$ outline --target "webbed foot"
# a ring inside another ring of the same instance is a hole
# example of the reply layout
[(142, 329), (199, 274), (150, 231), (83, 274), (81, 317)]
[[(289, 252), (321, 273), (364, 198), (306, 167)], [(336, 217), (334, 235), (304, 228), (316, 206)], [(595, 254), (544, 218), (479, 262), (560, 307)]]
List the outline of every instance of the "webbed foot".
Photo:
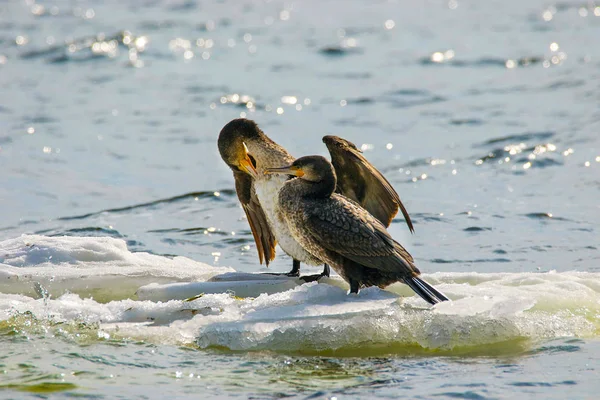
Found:
[(322, 278), (325, 277), (329, 277), (330, 275), (330, 268), (328, 264), (324, 264), (324, 268), (322, 273), (321, 274), (309, 275), (300, 277), (301, 280), (303, 280), (308, 283), (308, 282), (312, 282), (317, 281)]
[(299, 277), (300, 275), (300, 261), (294, 259), (293, 262), (293, 267), (291, 271), (287, 273), (262, 273), (265, 274), (279, 276), (295, 277)]
[(287, 273), (278, 273), (272, 272), (274, 273), (269, 272), (263, 273), (262, 274), (278, 276), (297, 277), (299, 277), (299, 271), (293, 271), (293, 270)]

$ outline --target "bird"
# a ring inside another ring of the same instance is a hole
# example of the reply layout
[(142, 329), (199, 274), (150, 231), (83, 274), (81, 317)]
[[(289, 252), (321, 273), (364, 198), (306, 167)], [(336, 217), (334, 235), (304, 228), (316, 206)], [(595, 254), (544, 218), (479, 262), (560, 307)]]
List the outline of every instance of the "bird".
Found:
[[(260, 263), (265, 262), (267, 266), (275, 257), (275, 247), (277, 243), (293, 260), (292, 270), (284, 275), (295, 277), (299, 275), (301, 262), (311, 265), (319, 265), (323, 263), (320, 259), (304, 249), (291, 235), (286, 221), (279, 213), (278, 196), (280, 190), (290, 177), (283, 175), (267, 175), (263, 173), (267, 168), (291, 164), (295, 159), (287, 150), (273, 141), (251, 119), (239, 118), (228, 122), (220, 131), (217, 143), (220, 156), (233, 172), (237, 196), (247, 217), (256, 245)], [(352, 143), (339, 137), (330, 135), (323, 137), (339, 177), (337, 191), (368, 210), (387, 227), (400, 209), (411, 232), (414, 232), (412, 221), (397, 193), (379, 171), (365, 159), (360, 150)], [(306, 281), (315, 280), (322, 276), (329, 276), (329, 267), (325, 264), (322, 274), (305, 277)]]
[(311, 254), (331, 266), (350, 286), (350, 293), (359, 293), (360, 288), (371, 286), (385, 287), (396, 282), (403, 282), (431, 305), (450, 299), (419, 277), (421, 271), (415, 266), (413, 258), (404, 247), (390, 236), (383, 223), (355, 202), (335, 192), (337, 185), (336, 171), (331, 163), (323, 156), (306, 156), (297, 159), (287, 166), (267, 168), (264, 173), (290, 175), (295, 177), (285, 182), (279, 193), (279, 212), (287, 222), (291, 234), (298, 243)]

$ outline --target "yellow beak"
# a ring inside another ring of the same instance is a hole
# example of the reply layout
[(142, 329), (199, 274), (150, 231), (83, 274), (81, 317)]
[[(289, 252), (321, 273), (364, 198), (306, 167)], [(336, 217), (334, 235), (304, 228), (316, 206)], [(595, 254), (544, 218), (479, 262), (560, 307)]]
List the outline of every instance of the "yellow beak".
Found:
[(290, 166), (274, 168), (267, 168), (264, 173), (267, 174), (285, 174), (300, 177), (304, 176), (304, 172), (299, 168), (295, 166), (290, 165)]
[(248, 156), (246, 154), (246, 157), (240, 161), (240, 167), (251, 176), (254, 178), (258, 178), (258, 173)]

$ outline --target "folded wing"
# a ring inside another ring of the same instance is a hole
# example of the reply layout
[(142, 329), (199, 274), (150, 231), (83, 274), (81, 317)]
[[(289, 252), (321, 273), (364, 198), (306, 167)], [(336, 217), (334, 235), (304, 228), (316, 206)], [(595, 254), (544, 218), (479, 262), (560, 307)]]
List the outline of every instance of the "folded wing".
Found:
[(266, 217), (254, 190), (252, 177), (242, 172), (234, 172), (235, 188), (240, 201), (247, 217), (257, 248), (260, 263), (262, 264), (264, 259), (267, 266), (275, 257), (275, 247), (277, 242), (270, 228)]
[(326, 249), (351, 260), (367, 268), (373, 268), (388, 272), (393, 272), (405, 277), (412, 277), (419, 274), (419, 270), (415, 267), (413, 258), (406, 250), (389, 235), (380, 221), (343, 197), (335, 194), (321, 207), (314, 207), (305, 213), (304, 227), (314, 240)]

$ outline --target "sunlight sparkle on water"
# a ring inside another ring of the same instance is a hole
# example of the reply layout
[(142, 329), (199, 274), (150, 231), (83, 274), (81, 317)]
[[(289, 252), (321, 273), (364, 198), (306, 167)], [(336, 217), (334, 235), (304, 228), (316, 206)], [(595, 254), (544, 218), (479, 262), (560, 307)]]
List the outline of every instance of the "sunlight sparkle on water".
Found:
[(556, 151), (556, 146), (551, 143), (547, 143), (549, 144), (542, 145), (538, 145), (534, 148), (533, 153), (533, 154), (537, 155), (542, 154), (546, 152), (552, 152)]
[(26, 45), (29, 41), (29, 39), (27, 37), (20, 35), (15, 38), (15, 43), (19, 46), (21, 46)]
[(350, 48), (354, 48), (357, 47), (358, 43), (358, 41), (354, 38), (347, 38), (342, 41), (342, 47)]
[(208, 49), (212, 48), (214, 45), (214, 41), (211, 39), (198, 38), (196, 41), (196, 46), (198, 47), (202, 47)]
[(298, 102), (296, 101), (298, 101), (296, 96), (284, 96), (281, 98), (281, 102), (285, 104), (294, 105)]
[(443, 52), (434, 52), (430, 57), (431, 62), (440, 63), (451, 60), (455, 57), (455, 53), (454, 50), (450, 49)]
[(542, 17), (544, 21), (548, 22), (552, 20), (557, 11), (555, 7), (552, 6), (550, 7), (542, 13)]
[(513, 155), (521, 153), (526, 146), (525, 143), (520, 143), (516, 145), (511, 145), (505, 146), (504, 150), (510, 154), (511, 155)]
[(37, 4), (33, 4), (30, 9), (31, 13), (37, 16), (40, 16), (44, 14), (45, 12), (45, 8), (43, 5)]

